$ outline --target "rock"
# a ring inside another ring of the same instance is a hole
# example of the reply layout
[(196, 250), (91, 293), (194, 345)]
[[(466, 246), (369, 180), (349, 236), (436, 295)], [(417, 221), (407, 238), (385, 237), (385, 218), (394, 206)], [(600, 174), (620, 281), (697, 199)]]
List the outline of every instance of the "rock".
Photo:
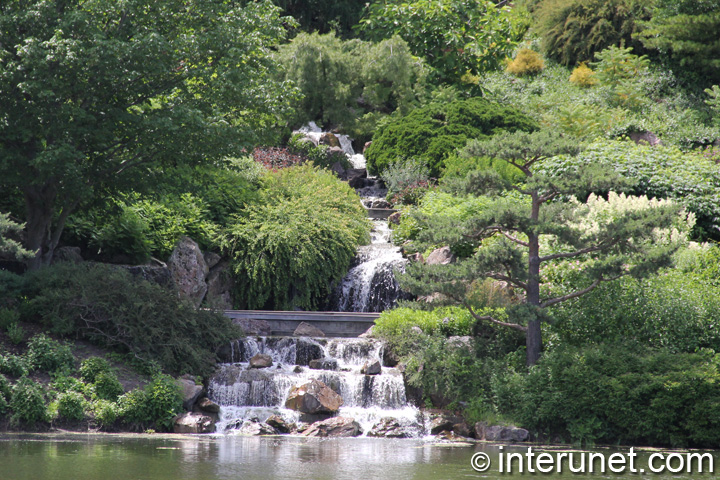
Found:
[(399, 359), (396, 354), (392, 349), (386, 346), (383, 349), (383, 366), (390, 367), (396, 367), (399, 363)]
[(384, 200), (373, 200), (371, 203), (371, 208), (382, 209), (388, 209), (392, 208), (391, 204), (388, 201)]
[(363, 154), (365, 153), (368, 148), (372, 145), (372, 141), (369, 141), (365, 143), (363, 147)]
[(455, 425), (463, 421), (459, 417), (443, 414), (435, 416), (431, 419), (430, 428), (430, 432), (433, 436), (443, 431), (452, 431), (454, 425)]
[(388, 217), (388, 223), (396, 225), (400, 225), (400, 221), (402, 216), (402, 212), (399, 211), (392, 214)]
[(445, 246), (437, 249), (430, 253), (426, 260), (426, 264), (431, 265), (443, 265), (453, 263), (455, 260), (455, 255), (451, 253), (449, 246)]
[(296, 360), (294, 364), (308, 366), (311, 360), (323, 358), (324, 354), (322, 346), (312, 339), (308, 338), (301, 338), (303, 337), (297, 339), (296, 344)]
[(503, 426), (495, 425), (491, 426), (484, 422), (477, 422), (475, 425), (475, 437), (478, 439), (483, 439), (488, 441), (509, 442), (522, 442), (527, 440), (529, 436), (529, 432), (527, 430), (513, 426)]
[(629, 133), (629, 137), (637, 144), (645, 144), (651, 146), (662, 145), (662, 141), (654, 134), (651, 132), (633, 132)]
[(338, 370), (338, 361), (333, 358), (322, 358), (320, 359), (316, 359), (310, 360), (309, 365), (309, 369), (320, 370), (329, 370), (334, 371)]
[(330, 147), (327, 151), (327, 155), (330, 157), (338, 157), (343, 156), (341, 157), (346, 157), (346, 155), (342, 148), (338, 146), (332, 146), (334, 147)]
[(192, 302), (197, 307), (199, 307), (207, 291), (207, 284), (205, 280), (209, 272), (201, 251), (197, 243), (188, 237), (182, 237), (179, 241), (172, 253), (168, 262), (168, 267), (173, 280), (181, 297), (186, 298)]
[(273, 427), (265, 423), (260, 422), (255, 419), (245, 422), (240, 429), (235, 432), (239, 435), (249, 436), (274, 435), (277, 433)]
[(292, 334), (295, 336), (320, 337), (324, 337), (325, 333), (318, 328), (306, 322), (301, 322)]
[(301, 373), (305, 370), (304, 369), (302, 366), (298, 365), (296, 365), (293, 370), (294, 373)]
[(217, 414), (220, 410), (220, 406), (208, 398), (203, 396), (197, 403), (198, 408), (203, 411), (209, 413)]
[(381, 374), (382, 369), (379, 361), (376, 360), (372, 362), (366, 362), (361, 369), (361, 373), (367, 375), (377, 375)]
[(120, 266), (132, 275), (163, 286), (169, 286), (173, 284), (173, 279), (168, 266), (140, 265), (136, 266)]
[(232, 296), (235, 286), (231, 272), (231, 268), (229, 260), (219, 260), (210, 271), (206, 281), (207, 287), (207, 292), (205, 298), (205, 302), (211, 307), (223, 310), (229, 310), (233, 308)]
[(363, 333), (359, 335), (359, 338), (373, 338), (373, 333), (374, 325), (369, 328)]
[(174, 421), (174, 433), (196, 434), (205, 433), (211, 433), (215, 432), (215, 422), (212, 417), (198, 413), (186, 412), (176, 417)]
[(252, 335), (267, 336), (272, 334), (272, 329), (270, 325), (266, 320), (258, 319), (234, 319), (233, 322), (235, 325), (239, 326), (246, 335)]
[(359, 436), (362, 432), (360, 425), (352, 418), (346, 417), (334, 417), (329, 419), (313, 423), (309, 428), (302, 433), (303, 436), (314, 437), (354, 437)]
[(416, 334), (423, 335), (424, 333), (422, 329), (418, 326), (415, 326), (411, 327), (410, 331)]
[(438, 433), (436, 439), (453, 442), (467, 442), (468, 438), (457, 434), (451, 431), (443, 431)]
[(320, 136), (318, 144), (323, 145), (327, 145), (331, 147), (341, 147), (339, 140), (336, 135), (330, 132), (325, 132)]
[(468, 438), (472, 436), (471, 430), (468, 424), (463, 421), (452, 426), (452, 432), (462, 437)]
[(468, 336), (449, 336), (445, 342), (447, 347), (454, 349), (464, 349), (471, 353), (474, 353), (474, 341), (472, 337)]
[(331, 171), (335, 173), (339, 178), (344, 179), (345, 177), (345, 173), (346, 173), (345, 169), (342, 165), (340, 161), (334, 163), (331, 167)]
[(382, 419), (371, 428), (367, 435), (369, 437), (405, 438), (407, 438), (408, 434), (396, 419), (388, 417)]
[(280, 433), (289, 433), (297, 428), (294, 424), (288, 424), (281, 416), (277, 415), (272, 415), (266, 420), (266, 424), (270, 426)]
[(63, 262), (80, 263), (84, 261), (84, 260), (81, 254), (81, 250), (79, 247), (66, 246), (55, 249), (53, 257), (52, 263)]
[(304, 137), (299, 139), (297, 143), (305, 143), (312, 146), (317, 147), (318, 145), (318, 141), (316, 141), (313, 137), (305, 136)]
[(417, 252), (418, 253), (411, 254), (407, 256), (407, 258), (410, 262), (419, 263), (423, 263), (424, 261), (423, 255), (421, 253)]
[(222, 257), (218, 254), (214, 252), (205, 252), (204, 256), (203, 257), (208, 268), (211, 269), (217, 265), (222, 259)]
[(348, 182), (351, 187), (357, 189), (365, 187), (366, 185), (367, 169), (349, 169), (346, 173)]
[(307, 383), (300, 386), (292, 388), (285, 404), (286, 408), (308, 414), (329, 413), (337, 412), (343, 403), (343, 398), (324, 383), (316, 379), (312, 379)]
[(270, 355), (258, 353), (249, 360), (249, 368), (267, 368), (273, 365), (273, 361)]
[(186, 411), (190, 411), (197, 400), (201, 395), (203, 391), (203, 385), (197, 385), (192, 377), (188, 375), (175, 379), (180, 388), (183, 401), (183, 406)]

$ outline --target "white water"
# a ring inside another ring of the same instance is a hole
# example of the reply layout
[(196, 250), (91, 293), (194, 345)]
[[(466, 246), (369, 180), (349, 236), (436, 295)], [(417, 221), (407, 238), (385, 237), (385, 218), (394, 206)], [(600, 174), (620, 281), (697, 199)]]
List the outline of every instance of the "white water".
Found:
[[(283, 407), (292, 388), (306, 383), (312, 379), (318, 379), (336, 391), (344, 399), (338, 415), (354, 418), (360, 425), (365, 435), (382, 419), (390, 417), (397, 420), (409, 437), (420, 437), (423, 433), (423, 418), (419, 410), (407, 404), (402, 374), (395, 368), (383, 367), (380, 375), (364, 375), (360, 371), (365, 362), (382, 361), (383, 345), (379, 341), (367, 339), (313, 339), (250, 337), (236, 341), (232, 355), (240, 362), (223, 364), (209, 384), (209, 397), (221, 406), (220, 419), (217, 425), (217, 432), (231, 432), (241, 427), (244, 422), (254, 419), (263, 422), (272, 415), (279, 415), (289, 423), (299, 423), (302, 416), (297, 412)], [(338, 367), (336, 371), (308, 369), (305, 365), (298, 370), (294, 364), (298, 351), (313, 346), (318, 347), (320, 357), (337, 361)], [(257, 353), (265, 353), (273, 358), (273, 366), (265, 369), (249, 369), (247, 360)]]

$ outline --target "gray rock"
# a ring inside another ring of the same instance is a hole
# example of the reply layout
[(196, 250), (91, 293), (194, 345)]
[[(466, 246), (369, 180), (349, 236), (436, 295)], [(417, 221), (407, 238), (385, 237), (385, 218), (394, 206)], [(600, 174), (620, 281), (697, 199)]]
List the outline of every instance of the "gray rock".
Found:
[(371, 203), (371, 208), (382, 209), (387, 209), (392, 208), (391, 204), (385, 200), (373, 200)]
[(468, 424), (463, 421), (452, 426), (452, 432), (462, 437), (466, 437), (467, 438), (472, 436), (471, 430)]
[(198, 308), (204, 298), (207, 291), (207, 284), (205, 280), (209, 272), (201, 251), (197, 243), (188, 237), (182, 237), (179, 241), (172, 253), (168, 262), (168, 267), (173, 280), (181, 297), (186, 298)]
[(359, 335), (359, 338), (373, 338), (373, 335), (374, 325), (369, 328), (363, 333)]
[(629, 137), (637, 144), (645, 144), (651, 146), (662, 145), (662, 141), (654, 134), (651, 132), (633, 132), (629, 133)]
[(292, 431), (297, 428), (294, 424), (288, 424), (281, 416), (277, 415), (271, 415), (266, 421), (267, 425), (273, 427), (277, 432), (286, 434)]
[(392, 214), (388, 217), (388, 223), (396, 225), (400, 225), (400, 221), (402, 216), (402, 212), (399, 212), (399, 211)]
[(381, 365), (379, 361), (376, 360), (371, 362), (366, 362), (361, 369), (361, 373), (367, 375), (377, 375), (381, 374), (382, 370)]
[(270, 325), (266, 320), (258, 319), (234, 319), (233, 322), (235, 325), (239, 326), (246, 335), (252, 335), (267, 336), (272, 334), (272, 329)]
[(197, 400), (200, 397), (204, 390), (202, 385), (197, 385), (192, 377), (188, 375), (175, 379), (180, 388), (183, 400), (183, 406), (186, 411), (190, 411)]
[(346, 173), (345, 169), (339, 161), (334, 163), (331, 167), (331, 171), (335, 173), (339, 178), (344, 179), (345, 177), (345, 173)]
[(314, 423), (306, 430), (301, 435), (311, 437), (354, 437), (358, 436), (363, 432), (360, 426), (353, 418), (345, 417), (334, 417), (329, 419), (320, 421)]
[(273, 366), (273, 361), (270, 355), (258, 353), (249, 360), (249, 368), (267, 368)]
[(318, 328), (306, 322), (301, 322), (295, 330), (293, 334), (295, 336), (320, 337), (324, 337), (325, 333)]
[(349, 169), (346, 173), (348, 182), (351, 187), (356, 189), (366, 187), (367, 169)]
[(79, 247), (65, 246), (56, 249), (53, 256), (52, 263), (63, 262), (80, 263), (84, 261), (84, 260), (81, 254), (81, 250)]
[(410, 329), (413, 333), (421, 335), (424, 334), (423, 330), (418, 326), (414, 326)]
[(232, 295), (235, 286), (231, 271), (230, 260), (219, 260), (210, 271), (206, 279), (207, 289), (205, 300), (206, 304), (211, 307), (223, 310), (229, 310), (233, 308)]
[(437, 249), (431, 252), (426, 260), (426, 264), (431, 265), (443, 265), (453, 263), (455, 260), (455, 255), (451, 253), (449, 246), (445, 246)]
[(211, 433), (215, 432), (215, 422), (212, 417), (198, 413), (187, 412), (180, 415), (175, 418), (173, 431), (176, 433), (194, 434), (207, 433)]
[(254, 420), (245, 422), (240, 429), (235, 432), (239, 435), (250, 436), (273, 435), (277, 434), (274, 428), (267, 424)]
[(298, 140), (298, 143), (305, 143), (309, 145), (316, 146), (318, 146), (318, 143), (314, 138), (306, 136)]
[(320, 359), (316, 359), (310, 360), (308, 365), (310, 369), (319, 370), (327, 370), (334, 371), (338, 370), (338, 361), (333, 358), (322, 358)]
[(205, 252), (204, 256), (203, 257), (208, 268), (211, 269), (217, 265), (222, 259), (222, 257), (218, 254), (214, 252)]
[(329, 148), (328, 147), (327, 154), (329, 156), (333, 156), (337, 157), (341, 156), (346, 157), (346, 155), (342, 148), (339, 146), (333, 146)]
[(325, 132), (320, 136), (319, 141), (319, 145), (327, 145), (331, 147), (341, 147), (339, 140), (336, 135), (330, 132)]
[(203, 396), (197, 403), (198, 408), (203, 411), (209, 413), (215, 414), (219, 413), (220, 409), (219, 405), (208, 398)]
[(475, 346), (473, 338), (469, 336), (451, 336), (446, 339), (446, 345), (452, 349), (465, 349), (469, 352), (473, 354)]
[(433, 436), (443, 431), (453, 431), (453, 426), (461, 422), (463, 420), (461, 418), (450, 415), (443, 414), (432, 417), (430, 425), (430, 432)]
[(475, 425), (475, 437), (478, 439), (483, 439), (488, 441), (509, 442), (523, 442), (527, 440), (529, 436), (529, 432), (527, 430), (513, 426), (509, 426), (489, 425), (485, 422), (477, 422)]
[(398, 421), (393, 418), (387, 417), (382, 419), (371, 428), (367, 435), (369, 437), (403, 438), (407, 438), (408, 434)]
[(316, 379), (311, 379), (308, 383), (292, 388), (285, 403), (286, 408), (308, 414), (333, 413), (338, 411), (343, 404), (343, 398), (324, 383)]
[(132, 275), (163, 286), (168, 286), (173, 285), (173, 279), (168, 266), (140, 265), (135, 266), (121, 266), (118, 268), (123, 268)]

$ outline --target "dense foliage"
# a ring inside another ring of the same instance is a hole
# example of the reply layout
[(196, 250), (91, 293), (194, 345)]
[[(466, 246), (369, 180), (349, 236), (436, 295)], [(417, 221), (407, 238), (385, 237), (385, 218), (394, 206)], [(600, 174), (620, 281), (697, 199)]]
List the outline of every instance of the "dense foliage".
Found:
[(263, 308), (291, 310), (295, 308), (312, 309), (318, 307), (329, 293), (333, 282), (339, 281), (348, 269), (358, 246), (368, 241), (369, 228), (365, 211), (352, 188), (341, 182), (331, 173), (306, 165), (284, 169), (270, 173), (263, 178), (262, 201), (250, 208), (246, 217), (240, 218), (229, 228), (223, 243), (224, 250), (232, 256), (237, 285), (237, 301), (242, 308), (258, 309)]
[(395, 118), (379, 128), (373, 138), (373, 142), (366, 152), (368, 167), (372, 172), (381, 173), (393, 163), (406, 159), (413, 159), (422, 163), (430, 169), (431, 175), (437, 176), (443, 167), (445, 158), (459, 148), (464, 147), (468, 140), (483, 138), (503, 130), (513, 131), (518, 130), (530, 131), (537, 128), (537, 124), (528, 117), (514, 108), (485, 100), (480, 97), (443, 104), (432, 104), (416, 109), (407, 115)]

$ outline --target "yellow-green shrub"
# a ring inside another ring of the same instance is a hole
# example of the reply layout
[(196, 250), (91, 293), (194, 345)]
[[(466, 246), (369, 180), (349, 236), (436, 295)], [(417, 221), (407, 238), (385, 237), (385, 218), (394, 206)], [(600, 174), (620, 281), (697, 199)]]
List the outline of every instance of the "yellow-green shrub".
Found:
[(518, 53), (513, 61), (509, 62), (506, 69), (508, 73), (518, 76), (533, 75), (541, 72), (544, 68), (544, 61), (539, 53), (529, 49), (521, 49)]
[(593, 70), (584, 63), (582, 63), (573, 70), (569, 79), (570, 82), (582, 87), (591, 87), (597, 84), (598, 81)]

